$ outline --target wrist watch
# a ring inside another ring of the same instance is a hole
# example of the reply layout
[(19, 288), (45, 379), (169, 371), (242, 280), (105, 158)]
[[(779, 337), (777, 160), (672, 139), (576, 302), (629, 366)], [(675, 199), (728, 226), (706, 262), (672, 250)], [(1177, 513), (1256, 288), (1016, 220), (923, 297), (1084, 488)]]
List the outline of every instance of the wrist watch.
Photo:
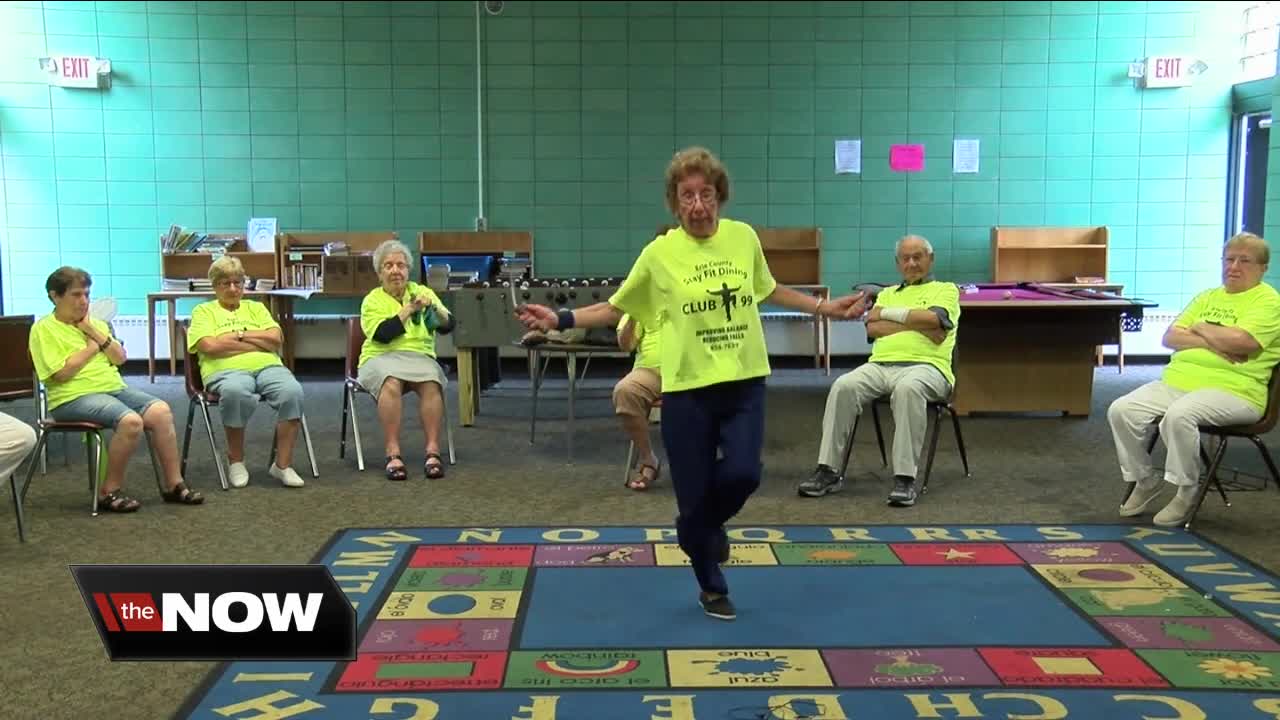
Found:
[(245, 331), (242, 329), (237, 331), (237, 340), (243, 342), (245, 335)]
[(105, 351), (107, 347), (112, 343), (112, 337), (107, 337), (104, 341), (99, 344), (100, 351)]

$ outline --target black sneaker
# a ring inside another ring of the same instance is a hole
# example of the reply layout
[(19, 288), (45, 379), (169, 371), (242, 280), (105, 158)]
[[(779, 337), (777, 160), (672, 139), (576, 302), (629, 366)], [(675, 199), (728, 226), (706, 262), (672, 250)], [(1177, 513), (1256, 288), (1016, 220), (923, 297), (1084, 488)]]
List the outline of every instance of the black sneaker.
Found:
[(909, 477), (901, 476), (895, 476), (894, 481), (894, 486), (889, 494), (887, 502), (892, 506), (905, 507), (914, 505), (917, 498), (917, 492), (914, 485), (914, 479)]
[(799, 484), (797, 489), (799, 496), (818, 497), (831, 493), (839, 492), (843, 487), (844, 479), (828, 466), (820, 464), (809, 478)]
[(732, 620), (736, 619), (736, 611), (728, 596), (721, 596), (714, 599), (710, 599), (704, 594), (700, 593), (699, 598), (699, 603), (707, 615), (718, 619), (727, 620)]

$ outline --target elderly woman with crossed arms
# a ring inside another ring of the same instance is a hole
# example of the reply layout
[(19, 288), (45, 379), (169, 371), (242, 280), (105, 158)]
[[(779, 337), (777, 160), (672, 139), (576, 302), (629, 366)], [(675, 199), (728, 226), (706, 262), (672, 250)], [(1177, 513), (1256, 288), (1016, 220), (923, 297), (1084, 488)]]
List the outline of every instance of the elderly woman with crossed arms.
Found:
[(436, 359), (435, 333), (449, 333), (453, 328), (453, 317), (432, 289), (408, 280), (413, 257), (407, 246), (396, 240), (387, 240), (375, 250), (372, 259), (382, 285), (369, 292), (362, 302), (360, 321), (365, 337), (358, 363), (358, 382), (377, 399), (379, 421), (384, 433), (387, 479), (404, 481), (408, 474), (401, 455), (399, 439), (403, 394), (417, 392), (426, 445), (424, 471), (428, 479), (443, 478), (445, 473), (438, 442), (444, 408), (445, 373)]

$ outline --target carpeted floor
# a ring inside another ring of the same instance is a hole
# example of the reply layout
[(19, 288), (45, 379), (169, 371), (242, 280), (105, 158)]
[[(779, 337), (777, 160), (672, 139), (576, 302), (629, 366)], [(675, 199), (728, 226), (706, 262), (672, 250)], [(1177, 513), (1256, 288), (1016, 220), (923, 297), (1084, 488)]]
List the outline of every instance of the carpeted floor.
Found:
[[(20, 546), (10, 522), (0, 543), (0, 559), (8, 579), (0, 591), (5, 642), (0, 654), (6, 673), (7, 716), (61, 718), (104, 716), (127, 718), (167, 718), (212, 665), (199, 662), (167, 665), (109, 663), (66, 565), (73, 563), (306, 563), (335, 530), (355, 526), (670, 524), (675, 509), (668, 482), (643, 495), (621, 487), (626, 444), (609, 412), (608, 391), (621, 368), (593, 366), (584, 392), (593, 398), (579, 403), (574, 464), (566, 462), (563, 384), (544, 389), (537, 444), (529, 446), (527, 385), (514, 380), (486, 395), (476, 427), (454, 429), (459, 462), (443, 481), (422, 480), (422, 450), (413, 451), (418, 421), (406, 421), (405, 458), (414, 471), (410, 482), (393, 484), (381, 478), (381, 441), (370, 401), (361, 399), (360, 412), (370, 469), (363, 474), (337, 459), (342, 386), (332, 373), (302, 374), (321, 477), (299, 490), (283, 488), (265, 476), (271, 418), (260, 411), (250, 429), (251, 485), (226, 494), (218, 489), (208, 446), (195, 434), (189, 481), (209, 496), (206, 505), (192, 508), (161, 504), (142, 453), (131, 467), (129, 488), (147, 504), (139, 513), (89, 518), (81, 446), (71, 442), (71, 465), (65, 467), (55, 440), (48, 477), (37, 476), (27, 501), (30, 541)], [(1090, 419), (992, 417), (963, 419), (973, 478), (964, 479), (950, 430), (944, 429), (929, 493), (914, 509), (887, 508), (888, 474), (880, 465), (871, 428), (863, 426), (850, 472), (857, 480), (841, 494), (816, 500), (797, 497), (793, 488), (814, 463), (828, 378), (813, 370), (782, 369), (770, 381), (765, 483), (737, 520), (737, 524), (1114, 523), (1121, 490), (1104, 409), (1114, 398), (1158, 374), (1159, 368), (1130, 365), (1122, 376), (1112, 367), (1098, 370)], [(1199, 517), (1197, 532), (1272, 571), (1280, 571), (1280, 537), (1267, 529), (1280, 506), (1280, 492), (1236, 492), (1229, 510), (1212, 494)], [(169, 399), (181, 421), (188, 406), (177, 378), (162, 378), (154, 385), (135, 375), (130, 383)], [(1262, 469), (1251, 447), (1242, 446), (1229, 453), (1229, 464), (1254, 473)], [(3, 409), (27, 418), (30, 409), (20, 404)], [(306, 476), (304, 454), (294, 464)], [(521, 378), (520, 368), (510, 368), (507, 377)]]

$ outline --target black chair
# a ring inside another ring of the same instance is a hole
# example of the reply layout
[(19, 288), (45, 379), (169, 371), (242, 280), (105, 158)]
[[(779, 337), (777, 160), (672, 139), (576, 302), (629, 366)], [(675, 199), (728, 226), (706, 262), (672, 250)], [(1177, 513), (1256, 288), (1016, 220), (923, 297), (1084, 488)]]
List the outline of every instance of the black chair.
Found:
[[(349, 317), (346, 321), (347, 350), (345, 360), (345, 371), (339, 459), (345, 459), (348, 419), (350, 421), (358, 469), (364, 471), (365, 465), (355, 402), (358, 395), (363, 394), (373, 399), (373, 395), (359, 383), (357, 365), (366, 337), (358, 317)], [(455, 446), (449, 414), (447, 393), (441, 388), (441, 395), (443, 414), (442, 420), (446, 435), (449, 465), (456, 465)]]
[[(220, 402), (219, 394), (206, 390), (199, 368), (198, 355), (187, 349), (187, 327), (185, 323), (179, 326), (179, 341), (185, 350), (184, 374), (189, 403), (182, 450), (181, 471), (184, 478), (185, 476), (195, 410), (197, 405), (201, 410), (213, 458), (221, 486), (224, 491), (229, 490), (229, 483), (212, 427), (210, 408), (218, 406)], [(318, 479), (319, 475), (305, 413), (301, 418), (301, 429), (311, 468), (312, 477)], [(272, 431), (273, 442), (268, 462), (268, 468), (276, 458), (277, 445), (276, 432)]]
[[(954, 391), (946, 401), (928, 401), (928, 411), (931, 418), (926, 442), (924, 468), (921, 478), (920, 493), (924, 494), (927, 490), (939, 440), (940, 428), (944, 413), (950, 415), (960, 456), (962, 461), (965, 477), (970, 479), (971, 475), (959, 419), (953, 405)], [(890, 397), (880, 397), (873, 401), (870, 408), (878, 446), (882, 461), (882, 466), (888, 466), (887, 454), (880, 420), (879, 407), (890, 403)], [(841, 467), (839, 473), (843, 477), (850, 461), (855, 438), (861, 417), (861, 414), (855, 421), (848, 437)]]
[[(1211, 482), (1221, 497), (1225, 506), (1230, 507), (1231, 503), (1217, 473), (1225, 454), (1229, 438), (1243, 438), (1252, 443), (1258, 450), (1276, 487), (1280, 491), (1280, 472), (1261, 436), (1273, 430), (1280, 415), (1280, 363), (1272, 371), (1268, 386), (1268, 399), (1266, 411), (1258, 422), (1248, 425), (1224, 426), (1199, 426), (1199, 432), (1203, 435), (1208, 435), (1218, 440), (1214, 454), (1210, 457), (1201, 444), (1200, 457), (1207, 467), (1204, 481), (1199, 484), (1197, 494), (1191, 510), (1183, 524), (1184, 529), (1190, 530), (1193, 521), (1204, 501)], [(1152, 452), (1159, 439), (1158, 424), (1148, 446), (1148, 452)], [(1131, 484), (1122, 501), (1126, 501), (1134, 488)]]

